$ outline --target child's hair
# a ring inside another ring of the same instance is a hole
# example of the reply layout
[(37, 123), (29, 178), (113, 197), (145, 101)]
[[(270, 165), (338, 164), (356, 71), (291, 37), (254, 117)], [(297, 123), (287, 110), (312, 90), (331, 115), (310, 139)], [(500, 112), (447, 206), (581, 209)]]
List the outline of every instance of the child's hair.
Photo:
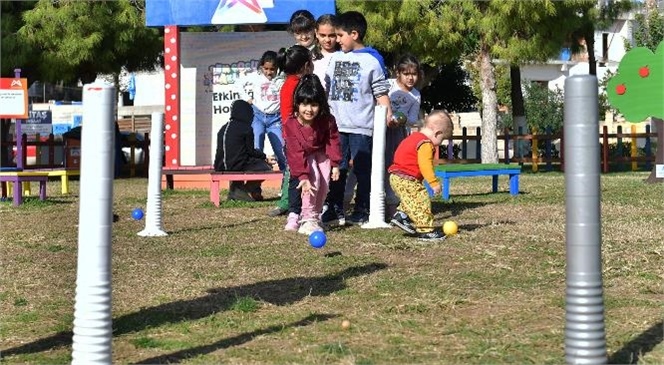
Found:
[(276, 52), (269, 50), (263, 54), (259, 61), (258, 68), (259, 72), (261, 67), (266, 63), (268, 62), (273, 64), (273, 65), (278, 67), (277, 60), (278, 56)]
[(289, 33), (293, 34), (305, 32), (311, 32), (315, 31), (316, 27), (316, 22), (315, 18), (312, 13), (307, 10), (302, 9), (294, 12), (291, 17), (287, 29)]
[(277, 63), (278, 69), (283, 71), (286, 75), (293, 75), (299, 73), (306, 64), (312, 61), (312, 57), (310, 51), (306, 47), (299, 45), (295, 45), (288, 48), (281, 48), (277, 57)]
[(438, 116), (442, 117), (444, 125), (442, 125), (445, 136), (446, 139), (452, 136), (453, 131), (454, 127), (451, 117), (447, 110), (441, 109), (434, 109), (425, 117), (424, 122), (424, 126), (430, 128), (434, 124), (438, 124), (439, 120), (432, 117)]
[(356, 11), (348, 11), (338, 16), (336, 20), (335, 27), (343, 30), (348, 33), (356, 31), (358, 35), (358, 42), (362, 42), (366, 34), (367, 28), (367, 22), (364, 16), (360, 13)]
[[(337, 22), (337, 17), (333, 14), (324, 14), (319, 17), (316, 22), (316, 27), (317, 31), (318, 29), (321, 25), (331, 25), (329, 26), (335, 27), (335, 26)], [(335, 45), (335, 50), (339, 50), (340, 46), (338, 42), (336, 42)]]
[(337, 21), (337, 17), (333, 14), (324, 14), (319, 17), (316, 22), (316, 28), (317, 28), (322, 25), (330, 25), (334, 27)]
[(399, 60), (396, 65), (396, 70), (399, 74), (407, 71), (413, 67), (419, 74), (421, 71), (421, 65), (419, 61), (416, 57), (411, 54), (404, 54)]
[(295, 89), (293, 103), (293, 110), (297, 112), (299, 104), (310, 104), (315, 103), (319, 105), (320, 109), (319, 116), (326, 116), (331, 114), (325, 90), (318, 76), (314, 74), (303, 75)]

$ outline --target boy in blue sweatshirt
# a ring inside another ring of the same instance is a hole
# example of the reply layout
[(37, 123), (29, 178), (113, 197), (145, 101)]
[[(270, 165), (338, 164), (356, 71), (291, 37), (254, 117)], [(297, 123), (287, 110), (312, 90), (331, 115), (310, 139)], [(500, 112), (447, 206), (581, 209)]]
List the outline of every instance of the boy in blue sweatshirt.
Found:
[(385, 122), (390, 126), (392, 114), (388, 95), (389, 85), (386, 78), (383, 58), (376, 50), (363, 44), (363, 39), (367, 30), (366, 18), (359, 12), (349, 11), (338, 16), (335, 25), (337, 39), (342, 51), (335, 53), (330, 60), (325, 76), (328, 87), (328, 99), (331, 110), (336, 119), (340, 135), (342, 158), (340, 166), (340, 178), (336, 181), (331, 181), (327, 202), (327, 208), (322, 217), (323, 223), (344, 225), (346, 221), (343, 206), (344, 192), (350, 161), (357, 180), (357, 189), (354, 209), (348, 221), (353, 224), (362, 224), (368, 220), (369, 210), (372, 140), (374, 124), (374, 109), (377, 104), (387, 107), (387, 117)]

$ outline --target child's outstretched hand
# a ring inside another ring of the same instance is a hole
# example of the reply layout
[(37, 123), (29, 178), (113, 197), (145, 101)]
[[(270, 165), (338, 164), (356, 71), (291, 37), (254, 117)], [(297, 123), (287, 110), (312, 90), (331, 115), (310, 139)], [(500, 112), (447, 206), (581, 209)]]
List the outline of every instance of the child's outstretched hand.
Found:
[(431, 188), (433, 192), (433, 196), (437, 196), (441, 194), (442, 190), (442, 185), (438, 184), (431, 187)]
[(316, 189), (312, 187), (310, 182), (308, 181), (310, 180), (301, 180), (298, 185), (297, 188), (297, 189), (301, 189), (303, 193), (309, 193), (313, 195), (315, 193)]
[(333, 181), (337, 181), (339, 179), (340, 173), (339, 168), (337, 167), (333, 167), (331, 171), (331, 178)]

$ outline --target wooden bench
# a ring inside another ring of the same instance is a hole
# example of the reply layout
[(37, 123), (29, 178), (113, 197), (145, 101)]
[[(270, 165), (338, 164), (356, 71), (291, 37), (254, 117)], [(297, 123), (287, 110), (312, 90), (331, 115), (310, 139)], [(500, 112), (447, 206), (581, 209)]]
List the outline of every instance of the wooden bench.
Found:
[(175, 188), (174, 179), (174, 175), (193, 175), (210, 174), (215, 172), (212, 166), (190, 166), (185, 167), (181, 167), (173, 169), (162, 169), (162, 175), (164, 175), (166, 179), (166, 188), (171, 190)]
[[(444, 164), (435, 166), (435, 175), (441, 180), (442, 186), (442, 196), (444, 200), (449, 200), (450, 194), (450, 184), (452, 178), (480, 176), (492, 176), (492, 192), (498, 192), (498, 175), (508, 175), (509, 179), (509, 191), (512, 196), (518, 195), (519, 191), (519, 176), (521, 172), (521, 167), (517, 164)], [(431, 195), (432, 191), (428, 189)]]
[(279, 171), (261, 172), (230, 172), (227, 171), (223, 172), (214, 172), (210, 174), (211, 178), (210, 183), (210, 201), (218, 208), (220, 204), (220, 183), (223, 181), (233, 182), (231, 181), (254, 181), (277, 180), (281, 180), (283, 176), (283, 173)]
[(0, 174), (0, 191), (2, 198), (7, 198), (7, 183), (10, 182), (13, 184), (13, 205), (18, 206), (22, 204), (23, 196), (23, 183), (26, 182), (36, 181), (40, 183), (39, 192), (40, 200), (44, 201), (46, 198), (46, 190), (48, 179), (48, 173), (44, 172), (20, 171), (2, 171)]

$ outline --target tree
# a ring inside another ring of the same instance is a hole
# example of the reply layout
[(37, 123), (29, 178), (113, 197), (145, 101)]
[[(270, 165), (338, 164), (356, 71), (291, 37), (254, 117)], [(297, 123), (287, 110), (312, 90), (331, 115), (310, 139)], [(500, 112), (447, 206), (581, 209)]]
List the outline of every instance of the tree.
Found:
[[(657, 131), (657, 145), (655, 157), (655, 165), (649, 176), (645, 181), (649, 183), (664, 182), (664, 179), (656, 177), (656, 164), (664, 164), (664, 112), (661, 101), (664, 100), (664, 85), (662, 74), (664, 70), (664, 16), (660, 13), (655, 0), (647, 0), (645, 6), (645, 13), (636, 14), (633, 26), (633, 35), (637, 47), (643, 47), (629, 51), (621, 61), (618, 74), (611, 78), (607, 85), (607, 94), (611, 104), (615, 107), (632, 122), (639, 122), (650, 116)], [(637, 95), (647, 95), (653, 99), (641, 97), (632, 97), (634, 89), (632, 85), (636, 85)], [(651, 76), (651, 69), (658, 70), (660, 77)]]
[(440, 59), (440, 54), (451, 59), (462, 57), (473, 61), (479, 72), (481, 89), (482, 115), (482, 163), (497, 163), (497, 101), (495, 71), (493, 61), (497, 57), (511, 61), (538, 59), (546, 55), (559, 53), (561, 43), (555, 44), (557, 40), (567, 37), (569, 27), (575, 25), (576, 17), (563, 18), (555, 1), (549, 0), (518, 1), (506, 0), (477, 1), (469, 0), (450, 0), (446, 1), (428, 0), (419, 1), (413, 0), (374, 2), (340, 0), (336, 3), (340, 11), (357, 10), (365, 14), (369, 23), (369, 32), (366, 41), (387, 52), (409, 50), (426, 63)]
[(37, 64), (32, 66), (36, 68), (33, 78), (43, 81), (76, 81), (80, 79), (83, 83), (93, 82), (98, 73), (117, 74), (123, 66), (129, 71), (154, 69), (158, 65), (163, 46), (158, 30), (145, 27), (145, 11), (144, 0), (92, 1), (61, 0), (56, 2), (48, 0), (39, 0), (31, 9), (23, 11), (21, 15), (25, 23), (17, 32), (17, 41), (32, 54), (38, 49)]

